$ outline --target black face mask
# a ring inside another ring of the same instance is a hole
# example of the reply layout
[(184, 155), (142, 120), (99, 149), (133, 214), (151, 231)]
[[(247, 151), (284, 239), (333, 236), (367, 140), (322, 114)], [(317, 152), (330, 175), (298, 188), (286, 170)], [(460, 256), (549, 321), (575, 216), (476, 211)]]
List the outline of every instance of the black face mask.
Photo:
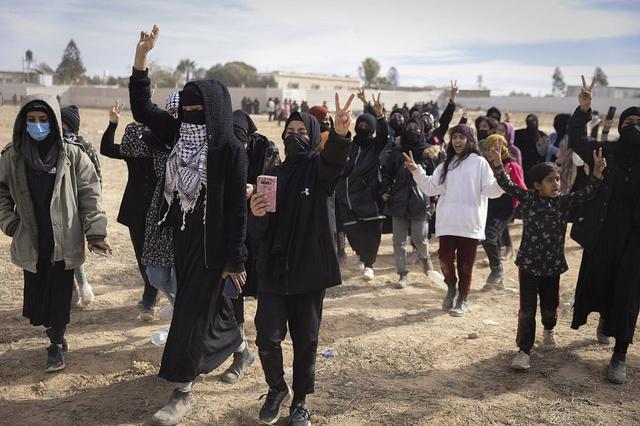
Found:
[(369, 137), (370, 135), (369, 129), (367, 128), (363, 128), (360, 127), (356, 128), (356, 137), (359, 139), (365, 139)]
[(526, 124), (527, 128), (534, 129), (538, 130), (539, 123), (537, 118), (532, 117), (527, 119), (526, 120)]
[(640, 125), (628, 125), (621, 128), (620, 133), (620, 140), (625, 143), (631, 143), (640, 145)]
[(296, 133), (287, 136), (284, 140), (286, 160), (292, 161), (296, 161), (303, 157), (307, 154), (313, 151), (313, 147), (311, 145), (310, 140), (303, 136)]
[(404, 126), (404, 121), (402, 118), (394, 117), (389, 121), (389, 126), (397, 133), (402, 133)]
[(411, 129), (404, 131), (402, 135), (402, 143), (408, 145), (413, 145), (418, 143), (420, 139), (420, 134), (418, 131)]
[(200, 125), (205, 124), (205, 117), (204, 110), (188, 111), (183, 110), (182, 119), (183, 122), (186, 123)]
[(482, 140), (487, 138), (488, 136), (488, 131), (484, 130), (478, 130), (478, 140)]
[(332, 126), (330, 122), (321, 122), (320, 125), (320, 131), (321, 133), (329, 131), (332, 129)]

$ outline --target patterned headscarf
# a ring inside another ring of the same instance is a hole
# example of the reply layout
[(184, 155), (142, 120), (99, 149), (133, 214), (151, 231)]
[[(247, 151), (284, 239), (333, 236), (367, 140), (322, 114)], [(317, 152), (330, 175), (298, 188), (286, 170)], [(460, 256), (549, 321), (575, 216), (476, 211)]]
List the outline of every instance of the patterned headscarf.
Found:
[(499, 150), (503, 162), (509, 160), (510, 156), (510, 152), (508, 148), (508, 144), (505, 138), (498, 134), (492, 134), (485, 139), (484, 146), (485, 151), (489, 151), (495, 149)]
[(165, 102), (165, 110), (167, 111), (170, 109), (175, 108), (175, 113), (171, 113), (172, 116), (177, 119), (178, 115), (178, 111), (180, 100), (180, 93), (179, 91), (175, 91), (168, 95)]

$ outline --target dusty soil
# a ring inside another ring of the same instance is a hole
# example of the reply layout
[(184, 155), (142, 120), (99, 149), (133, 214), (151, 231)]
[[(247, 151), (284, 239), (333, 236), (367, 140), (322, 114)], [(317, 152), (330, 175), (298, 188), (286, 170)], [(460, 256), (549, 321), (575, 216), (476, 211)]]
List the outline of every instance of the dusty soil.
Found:
[[(316, 424), (636, 424), (640, 420), (638, 369), (640, 359), (633, 347), (628, 357), (628, 385), (613, 386), (603, 377), (611, 349), (595, 342), (596, 317), (578, 332), (569, 328), (574, 289), (582, 251), (568, 237), (566, 253), (570, 270), (562, 276), (560, 318), (557, 329), (560, 348), (549, 353), (534, 348), (531, 371), (523, 374), (511, 371), (508, 366), (513, 355), (518, 301), (516, 269), (511, 262), (506, 263), (507, 291), (486, 293), (479, 291), (488, 273), (483, 250), (479, 250), (471, 298), (471, 311), (463, 318), (454, 318), (439, 309), (444, 291), (423, 275), (417, 265), (412, 267), (408, 289), (394, 290), (395, 276), (390, 236), (384, 235), (374, 282), (362, 282), (352, 252), (344, 267), (344, 285), (328, 290), (318, 352), (332, 347), (338, 354), (331, 359), (318, 355), (316, 393), (307, 399)], [(145, 323), (137, 319), (142, 285), (126, 228), (115, 222), (127, 174), (124, 162), (102, 158), (104, 174), (104, 201), (109, 217), (109, 239), (115, 254), (109, 259), (89, 255), (86, 268), (97, 297), (91, 305), (73, 310), (67, 336), (71, 349), (66, 357), (67, 369), (56, 374), (44, 374), (46, 340), (42, 328), (31, 327), (21, 315), (23, 272), (11, 264), (8, 253), (10, 238), (0, 237), (0, 409), (0, 424), (145, 424), (165, 402), (172, 386), (156, 377), (163, 349), (151, 345), (149, 336), (167, 324), (160, 321)], [(227, 366), (198, 379), (194, 387), (194, 413), (184, 424), (256, 424), (261, 394), (267, 391), (259, 363), (255, 363), (241, 383), (231, 387), (220, 382), (216, 376)], [(82, 110), (82, 133), (97, 146), (108, 117), (106, 110)], [(0, 110), (0, 141), (8, 142), (17, 108), (4, 106)], [(255, 119), (261, 131), (277, 141), (280, 130), (263, 117)], [(247, 332), (252, 349), (255, 331), (251, 320), (257, 303), (247, 300)], [(286, 366), (292, 366), (291, 346), (288, 339), (284, 346)], [(512, 227), (515, 246), (519, 244), (521, 222)], [(541, 115), (542, 128), (551, 130), (551, 115)], [(131, 114), (124, 114), (116, 136), (120, 137)], [(513, 120), (517, 128), (523, 124), (524, 115), (516, 114)], [(437, 241), (432, 239), (430, 248), (436, 260)], [(495, 320), (495, 325), (484, 325), (483, 320)]]

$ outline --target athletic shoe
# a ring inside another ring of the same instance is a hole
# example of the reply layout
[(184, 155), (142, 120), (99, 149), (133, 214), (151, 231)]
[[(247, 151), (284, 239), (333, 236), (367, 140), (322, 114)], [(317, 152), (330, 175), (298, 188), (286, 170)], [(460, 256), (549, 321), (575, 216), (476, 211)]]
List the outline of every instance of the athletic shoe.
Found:
[(404, 275), (400, 275), (399, 278), (397, 285), (396, 283), (396, 288), (399, 289), (403, 289), (407, 287), (407, 276), (405, 273)]
[(450, 311), (450, 315), (456, 317), (463, 317), (468, 307), (468, 304), (466, 298), (467, 297), (463, 297), (459, 296), (458, 297), (455, 307)]
[(47, 349), (47, 366), (45, 372), (49, 373), (62, 370), (65, 368), (65, 365), (63, 353), (63, 349), (55, 344), (51, 344)]
[(279, 413), (282, 404), (286, 402), (291, 398), (292, 392), (290, 387), (286, 384), (286, 389), (280, 390), (270, 388), (267, 394), (260, 397), (261, 399), (266, 396), (265, 402), (260, 410), (259, 419), (263, 424), (274, 425), (278, 420), (280, 415)]
[(289, 416), (288, 426), (311, 426), (310, 418), (310, 414), (304, 402), (300, 401), (290, 408), (290, 418)]
[(624, 384), (626, 381), (626, 375), (625, 360), (617, 359), (615, 353), (611, 359), (607, 369), (607, 379), (611, 382), (615, 384)]
[(600, 317), (597, 328), (597, 339), (599, 343), (605, 345), (609, 345), (610, 343), (610, 337), (604, 334), (603, 330), (604, 330), (605, 321), (603, 317)]
[(165, 406), (163, 407), (153, 415), (152, 419), (153, 425), (170, 426), (178, 424), (187, 416), (191, 414), (192, 410), (190, 402), (190, 392), (183, 392), (178, 389), (174, 389), (169, 400)]
[(255, 354), (251, 351), (245, 342), (245, 348), (242, 352), (233, 354), (233, 362), (225, 372), (220, 377), (221, 381), (228, 384), (234, 384), (240, 381), (244, 376), (245, 370), (255, 362), (256, 358)]
[(519, 350), (512, 360), (511, 367), (514, 369), (522, 371), (528, 370), (530, 367), (530, 355), (521, 350)]
[(146, 322), (153, 321), (155, 318), (154, 312), (154, 308), (143, 308), (139, 316), (140, 319)]
[(159, 311), (158, 315), (159, 319), (164, 321), (173, 319), (172, 318), (173, 312), (173, 307), (171, 304), (167, 304)]
[(85, 284), (79, 287), (79, 302), (83, 305), (89, 305), (94, 299), (94, 294), (91, 286), (89, 283), (85, 283)]
[(455, 286), (449, 286), (445, 297), (443, 300), (442, 305), (442, 309), (445, 311), (449, 311), (452, 309), (454, 305), (454, 301), (457, 291)]
[(363, 279), (367, 281), (370, 281), (374, 279), (374, 272), (373, 268), (367, 267), (365, 267), (363, 275)]
[(544, 330), (543, 333), (543, 349), (547, 350), (551, 350), (557, 348), (558, 346), (555, 335), (555, 330)]

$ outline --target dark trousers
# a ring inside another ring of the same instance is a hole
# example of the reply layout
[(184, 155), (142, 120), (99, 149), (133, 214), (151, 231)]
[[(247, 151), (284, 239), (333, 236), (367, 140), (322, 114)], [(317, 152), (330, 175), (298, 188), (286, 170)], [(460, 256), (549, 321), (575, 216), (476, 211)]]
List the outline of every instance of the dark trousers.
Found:
[(499, 245), (501, 247), (513, 247), (508, 225), (503, 231), (500, 238)]
[(37, 326), (42, 325), (47, 328), (46, 333), (53, 344), (61, 344), (67, 325), (70, 321), (71, 298), (73, 285), (74, 269), (66, 270), (64, 262), (60, 261), (53, 264), (46, 258), (38, 260), (36, 273), (24, 270), (24, 293), (23, 316), (29, 319), (31, 324)]
[(482, 244), (490, 263), (491, 268), (494, 269), (501, 266), (500, 247), (500, 239), (512, 218), (512, 214), (493, 214), (490, 212), (487, 218), (485, 229), (485, 239)]
[(244, 298), (241, 293), (236, 299), (231, 299), (231, 302), (233, 306), (234, 314), (236, 321), (239, 325), (244, 323)]
[(141, 262), (144, 244), (144, 238), (145, 234), (144, 225), (139, 226), (129, 226), (129, 232), (135, 255), (140, 273), (144, 282), (144, 289), (142, 299), (143, 308), (147, 309), (152, 308), (155, 306), (158, 290), (152, 286), (148, 279), (146, 272), (146, 267)]
[(537, 300), (539, 294), (542, 324), (546, 330), (552, 330), (555, 326), (557, 322), (557, 314), (559, 303), (559, 289), (560, 275), (545, 277), (541, 277), (530, 274), (519, 268), (520, 304), (516, 342), (519, 348), (528, 354), (535, 342)]
[(376, 260), (379, 247), (381, 242), (382, 224), (381, 220), (373, 220), (369, 221), (358, 221), (354, 224), (344, 226), (344, 232), (345, 232), (349, 243), (366, 267), (372, 268)]
[[(469, 238), (448, 235), (439, 237), (439, 248), (438, 253), (442, 271), (445, 278), (445, 282), (449, 287), (457, 285), (460, 297), (466, 297), (470, 291), (473, 268), (477, 252), (478, 240)], [(456, 262), (458, 275), (456, 277)]]
[(269, 387), (282, 390), (285, 386), (281, 342), (285, 339), (288, 324), (293, 344), (294, 357), (293, 366), (293, 390), (296, 398), (301, 398), (314, 392), (316, 354), (325, 290), (295, 295), (284, 295), (263, 293), (259, 293), (255, 323), (257, 335), (256, 340), (260, 358), (266, 381)]

